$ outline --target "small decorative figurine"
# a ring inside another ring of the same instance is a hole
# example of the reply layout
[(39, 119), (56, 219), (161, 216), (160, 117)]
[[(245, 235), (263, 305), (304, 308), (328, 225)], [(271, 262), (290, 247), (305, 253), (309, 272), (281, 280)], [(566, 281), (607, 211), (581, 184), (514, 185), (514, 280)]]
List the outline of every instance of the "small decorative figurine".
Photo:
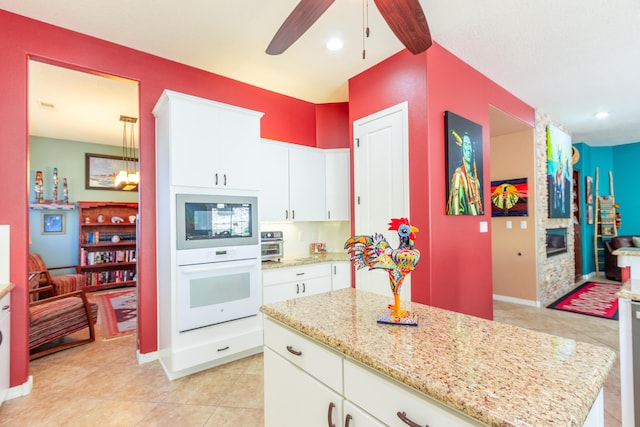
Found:
[(105, 216), (103, 214), (99, 214), (97, 217), (97, 222), (99, 223), (103, 223), (105, 220)]
[(63, 178), (63, 203), (68, 204), (69, 202), (69, 196), (68, 192), (67, 177)]
[(398, 249), (392, 249), (382, 234), (376, 233), (372, 236), (362, 235), (352, 237), (346, 241), (345, 248), (351, 256), (351, 260), (356, 268), (383, 269), (388, 271), (391, 289), (394, 296), (394, 303), (388, 306), (389, 310), (377, 319), (378, 323), (384, 323), (417, 326), (417, 316), (400, 308), (400, 290), (406, 276), (413, 271), (420, 258), (420, 251), (414, 247), (415, 233), (419, 231), (416, 227), (411, 226), (407, 218), (393, 218), (389, 224), (389, 230), (396, 230), (400, 240)]
[(54, 166), (53, 171), (53, 177), (52, 175), (53, 182), (52, 199), (53, 203), (57, 203), (58, 199), (58, 181), (59, 183), (58, 176), (58, 170)]
[(42, 171), (37, 171), (35, 180), (34, 184), (34, 188), (36, 200), (36, 203), (44, 203), (43, 186), (43, 178)]
[(123, 218), (122, 218), (118, 216), (114, 216), (111, 218), (111, 222), (114, 223), (122, 223), (124, 221)]

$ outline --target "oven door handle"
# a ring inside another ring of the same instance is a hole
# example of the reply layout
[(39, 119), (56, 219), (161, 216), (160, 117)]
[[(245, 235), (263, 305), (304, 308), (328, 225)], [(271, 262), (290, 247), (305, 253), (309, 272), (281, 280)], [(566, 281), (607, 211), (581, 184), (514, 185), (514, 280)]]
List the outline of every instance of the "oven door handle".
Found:
[(189, 275), (197, 274), (231, 267), (235, 268), (246, 267), (253, 267), (257, 261), (254, 259), (248, 259), (250, 260), (219, 262), (215, 262), (200, 266), (178, 266), (182, 274)]

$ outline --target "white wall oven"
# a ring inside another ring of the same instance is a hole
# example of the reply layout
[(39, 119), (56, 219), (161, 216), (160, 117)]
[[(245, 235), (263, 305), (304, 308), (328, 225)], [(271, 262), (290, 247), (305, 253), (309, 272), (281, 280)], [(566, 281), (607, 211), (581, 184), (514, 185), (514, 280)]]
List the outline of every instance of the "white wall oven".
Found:
[(177, 194), (177, 227), (176, 240), (177, 270), (177, 331), (182, 332), (257, 315), (261, 301), (260, 266), (260, 249), (257, 222), (257, 197), (213, 195), (197, 195)]

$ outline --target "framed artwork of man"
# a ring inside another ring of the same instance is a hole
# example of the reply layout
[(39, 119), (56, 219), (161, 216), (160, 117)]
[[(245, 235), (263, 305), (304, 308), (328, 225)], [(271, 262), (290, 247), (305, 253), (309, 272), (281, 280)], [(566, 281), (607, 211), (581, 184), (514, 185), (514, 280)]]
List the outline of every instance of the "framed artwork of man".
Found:
[(446, 210), (446, 215), (484, 215), (483, 198), (483, 159), (482, 126), (449, 111), (445, 111), (445, 120), (446, 188), (447, 199)]

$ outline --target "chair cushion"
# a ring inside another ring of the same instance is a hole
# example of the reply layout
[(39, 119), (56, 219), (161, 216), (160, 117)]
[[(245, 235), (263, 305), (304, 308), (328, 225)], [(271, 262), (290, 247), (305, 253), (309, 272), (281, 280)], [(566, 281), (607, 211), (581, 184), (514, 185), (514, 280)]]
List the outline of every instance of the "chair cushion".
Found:
[[(83, 301), (80, 297), (69, 297), (37, 305), (30, 307), (29, 312), (30, 316), (29, 347), (31, 349), (85, 328), (88, 327)], [(97, 316), (98, 305), (91, 302), (90, 307), (93, 322), (95, 323)]]
[(69, 293), (80, 290), (83, 290), (85, 281), (84, 279), (84, 275), (80, 274), (64, 274), (66, 275), (52, 276), (51, 280), (56, 290), (57, 295), (61, 295)]

